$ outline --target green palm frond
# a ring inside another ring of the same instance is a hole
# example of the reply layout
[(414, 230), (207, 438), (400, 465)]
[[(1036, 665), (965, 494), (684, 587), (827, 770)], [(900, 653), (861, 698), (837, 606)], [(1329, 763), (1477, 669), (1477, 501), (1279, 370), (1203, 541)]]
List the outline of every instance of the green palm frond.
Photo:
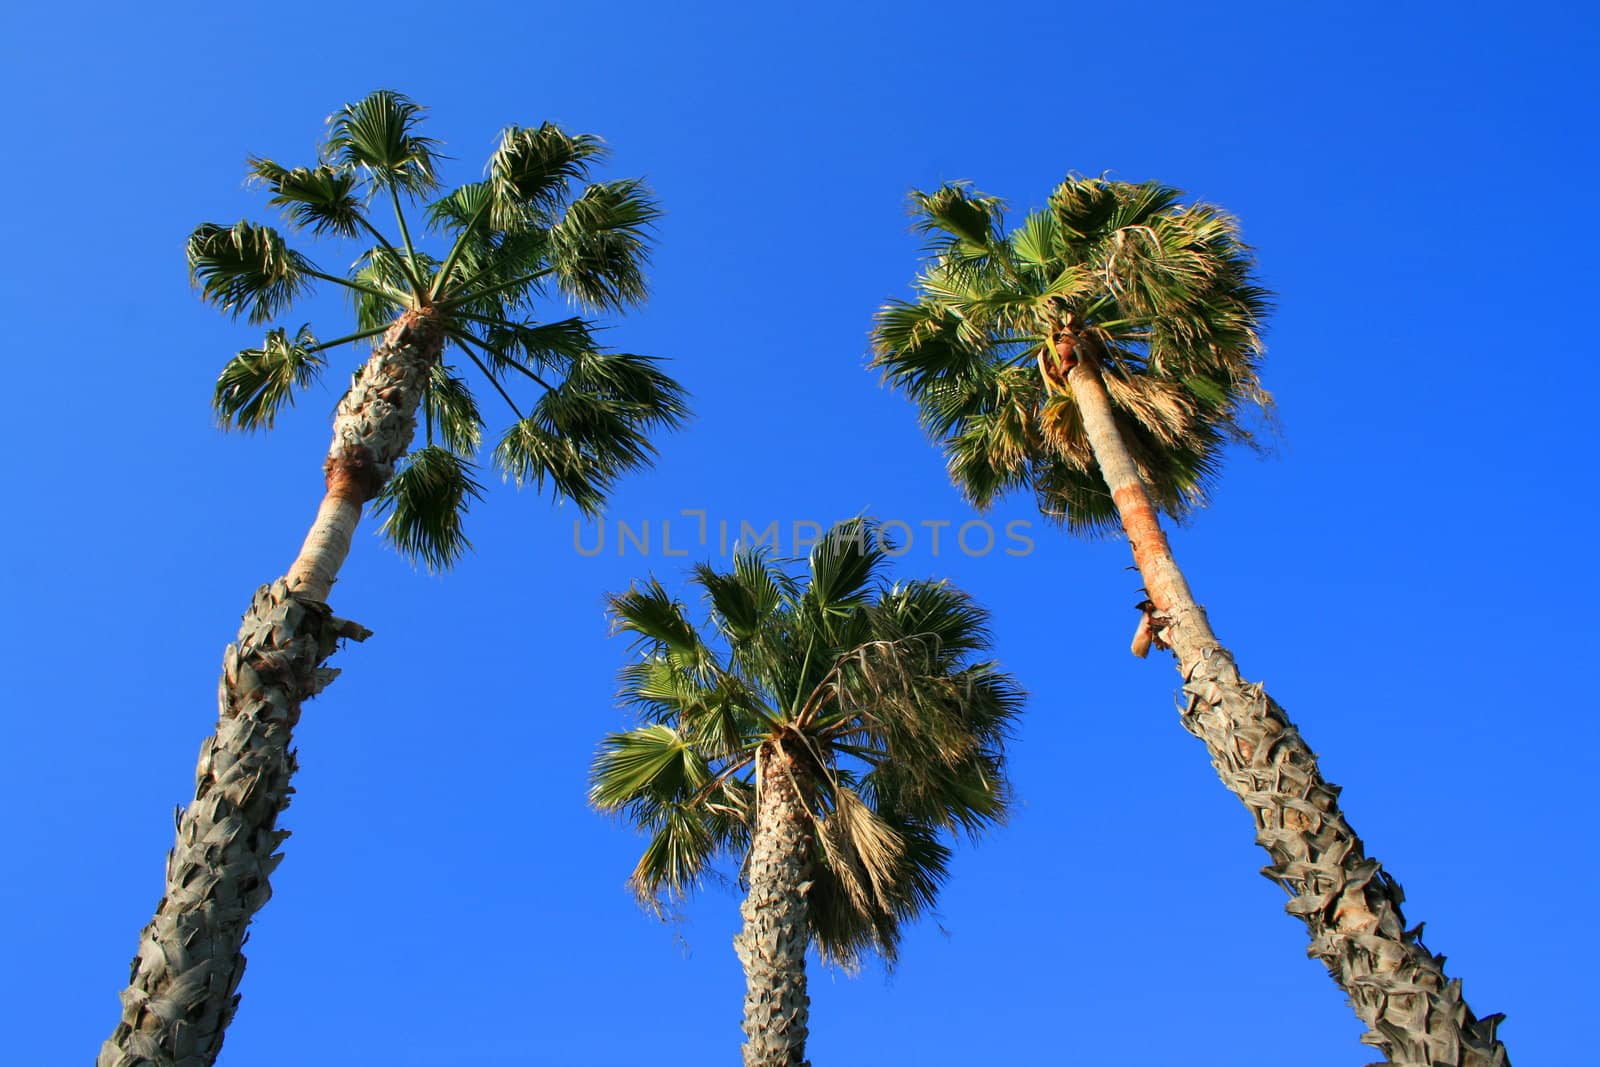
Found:
[(442, 363), (435, 363), (430, 372), (430, 381), (424, 397), (424, 407), (430, 426), (437, 427), (440, 437), (447, 449), (459, 455), (472, 455), (482, 445), (483, 421), (470, 389), (463, 379), (452, 374), (450, 369)]
[(685, 657), (698, 658), (704, 646), (699, 635), (685, 613), (684, 605), (673, 598), (659, 581), (653, 578), (641, 585), (636, 585), (624, 593), (613, 596), (608, 601), (614, 632), (634, 634), (645, 641)]
[(323, 361), (317, 350), (317, 343), (308, 326), (302, 325), (292, 339), (281, 327), (269, 330), (261, 348), (241, 350), (224, 368), (218, 378), (213, 396), (213, 407), (224, 429), (270, 429), (279, 410), (286, 404), (292, 404), (294, 391), (308, 386), (322, 369)]
[(303, 255), (290, 249), (276, 229), (241, 221), (230, 228), (209, 222), (196, 227), (185, 245), (191, 280), (201, 288), (204, 299), (236, 318), (243, 314), (251, 324), (263, 324), (281, 312), (310, 288), (312, 264)]
[(650, 252), (649, 231), (661, 213), (647, 187), (638, 179), (594, 183), (569, 204), (560, 222), (550, 229), (551, 259), (560, 290), (589, 308), (617, 310), (642, 302), (646, 294), (644, 271)]
[(362, 288), (352, 290), (350, 294), (358, 326), (365, 330), (390, 322), (413, 303), (409, 269), (392, 249), (380, 246), (368, 250), (356, 261), (353, 278)]
[(461, 185), (445, 196), (428, 205), (427, 214), (430, 229), (442, 233), (460, 233), (476, 221), (484, 217), (493, 200), (493, 188), (489, 182), (483, 181)]
[(718, 840), (702, 809), (673, 804), (664, 810), (630, 879), (642, 901), (660, 908), (659, 900), (664, 895), (670, 898), (683, 895), (697, 887), (717, 852)]
[(603, 159), (606, 150), (599, 138), (588, 135), (571, 135), (553, 123), (545, 123), (536, 128), (511, 126), (503, 132), (500, 146), (490, 159), (488, 186), (492, 193), (491, 222), (497, 229), (510, 231), (547, 218), (563, 201), (571, 184), (584, 179), (593, 163)]
[(931, 193), (913, 192), (912, 197), (916, 219), (914, 226), (918, 231), (933, 237), (945, 235), (933, 246), (944, 253), (961, 252), (977, 256), (987, 255), (997, 244), (1000, 237), (999, 225), (1004, 207), (999, 199), (973, 193), (970, 183), (947, 183)]
[(439, 573), (452, 567), (471, 546), (464, 532), (464, 519), (471, 502), (482, 498), (483, 487), (472, 477), (475, 469), (469, 461), (442, 446), (430, 445), (411, 453), (385, 486), (376, 501), (373, 513), (385, 517), (379, 532), (413, 563), (419, 563), (431, 573)]
[(711, 781), (710, 769), (685, 737), (668, 724), (651, 724), (623, 733), (608, 734), (603, 740), (591, 772), (590, 802), (602, 811), (618, 811), (645, 798), (661, 803), (687, 800)]
[(558, 496), (569, 499), (587, 514), (597, 514), (611, 488), (624, 474), (646, 467), (656, 454), (648, 432), (680, 425), (689, 413), (682, 389), (648, 357), (590, 350), (572, 362), (560, 384), (542, 394), (527, 417), (518, 420), (503, 436), (495, 452), (496, 463), (519, 485), (530, 484), (542, 489), (547, 481)]
[(484, 344), (500, 363), (513, 363), (538, 372), (553, 369), (563, 372), (570, 370), (574, 362), (596, 350), (593, 326), (585, 320), (574, 317), (547, 323), (502, 320), (487, 328), (481, 336)]
[(810, 580), (804, 603), (815, 608), (822, 616), (842, 616), (852, 614), (867, 603), (871, 582), (887, 558), (876, 524), (860, 517), (835, 525), (811, 550), (809, 556)]
[(343, 106), (329, 118), (329, 133), (323, 150), (324, 160), (360, 170), (368, 175), (376, 185), (414, 195), (424, 195), (438, 187), (435, 150), (439, 141), (415, 133), (425, 109), (393, 90), (378, 90), (357, 102)]
[(313, 168), (286, 168), (268, 159), (256, 157), (250, 160), (251, 178), (267, 187), (273, 193), (268, 203), (282, 208), (287, 218), (296, 228), (309, 229), (315, 236), (330, 233), (348, 237), (356, 236), (360, 231), (362, 220), (361, 200), (358, 195), (358, 178), (352, 171), (324, 165)]

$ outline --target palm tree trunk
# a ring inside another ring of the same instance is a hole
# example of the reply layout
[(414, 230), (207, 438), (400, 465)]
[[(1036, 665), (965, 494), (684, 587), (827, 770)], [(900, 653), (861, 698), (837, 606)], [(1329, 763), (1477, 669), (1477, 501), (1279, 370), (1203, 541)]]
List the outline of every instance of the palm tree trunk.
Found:
[(1309, 953), (1323, 961), (1369, 1030), (1362, 1040), (1382, 1050), (1390, 1063), (1407, 1067), (1509, 1067), (1508, 1055), (1495, 1034), (1501, 1015), (1477, 1018), (1462, 999), (1460, 981), (1445, 978), (1444, 957), (1431, 954), (1420, 942), (1420, 928), (1406, 929), (1400, 885), (1370, 857), (1338, 806), (1339, 789), (1322, 778), (1315, 756), (1281, 707), (1259, 685), (1243, 682), (1230, 652), (1219, 643), (1176, 564), (1145, 487), (1118, 428), (1095, 356), (1081, 345), (1067, 378), (1102, 475), (1112, 492), (1153, 609), (1154, 633), (1175, 651), (1188, 702), (1182, 723), (1204, 742), (1225, 785), (1248, 807), (1256, 821), (1257, 841), (1272, 857), (1263, 873), (1293, 894), (1286, 910), (1305, 921), (1311, 940)]
[(744, 925), (734, 944), (747, 978), (743, 1026), (746, 1039), (743, 1050), (744, 1067), (809, 1067), (805, 1057), (809, 1007), (805, 967), (809, 930), (806, 894), (810, 880), (809, 816), (801, 796), (803, 772), (776, 741), (766, 741), (757, 755), (758, 804), (748, 867), (749, 892), (740, 909)]
[(409, 310), (389, 329), (338, 408), (326, 471), (327, 491), (316, 520), (287, 576), (257, 590), (235, 643), (225, 649), (216, 733), (203, 744), (196, 775), (195, 799), (178, 817), (176, 845), (167, 858), (165, 894), (142, 934), (128, 987), (122, 993), (123, 1017), (100, 1051), (97, 1067), (211, 1067), (239, 1000), (236, 992), (246, 963), (241, 951), (250, 919), (270, 898), (269, 876), (282, 858), (276, 848), (290, 834), (276, 828), (277, 817), (288, 805), (296, 762), (290, 747), (302, 702), (319, 692), (339, 672), (322, 666), (342, 637), (363, 641), (370, 631), (333, 615), (324, 601), (346, 555), (363, 505), (380, 491), (413, 438), (416, 411), (430, 370), (442, 351), (443, 334), (435, 313)]

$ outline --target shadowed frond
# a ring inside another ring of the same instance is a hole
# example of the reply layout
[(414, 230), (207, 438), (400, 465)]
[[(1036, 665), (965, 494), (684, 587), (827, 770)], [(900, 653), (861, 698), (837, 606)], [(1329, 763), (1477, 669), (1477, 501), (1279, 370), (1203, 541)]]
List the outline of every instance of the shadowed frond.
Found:
[(308, 326), (301, 326), (292, 339), (280, 328), (269, 330), (261, 348), (241, 350), (224, 368), (217, 381), (213, 396), (213, 407), (224, 429), (271, 429), (278, 412), (284, 404), (293, 402), (293, 392), (310, 384), (322, 369), (323, 361), (317, 351), (317, 343)]
[(580, 359), (597, 350), (591, 324), (579, 318), (570, 318), (548, 323), (502, 321), (484, 331), (482, 340), (498, 361), (513, 363), (538, 372), (550, 369), (565, 373)]
[(999, 226), (1003, 205), (998, 199), (974, 193), (969, 183), (947, 183), (931, 193), (912, 192), (916, 230), (930, 236), (945, 235), (932, 246), (942, 252), (962, 251), (972, 255), (986, 255), (997, 243), (1000, 237)]
[(268, 159), (253, 157), (250, 161), (251, 178), (271, 190), (270, 204), (283, 208), (285, 215), (296, 228), (308, 229), (315, 235), (330, 233), (351, 237), (360, 233), (361, 201), (357, 194), (358, 178), (352, 171), (327, 166), (287, 169)]
[(543, 488), (547, 480), (557, 495), (573, 501), (585, 514), (596, 515), (611, 488), (624, 474), (647, 466), (656, 453), (647, 431), (679, 426), (688, 414), (682, 387), (659, 370), (656, 360), (630, 354), (589, 351), (572, 361), (562, 382), (539, 397), (531, 413), (514, 424), (501, 439), (494, 456), (501, 469), (518, 484)]
[(358, 169), (368, 174), (376, 185), (414, 195), (423, 195), (437, 188), (435, 149), (439, 142), (415, 132), (425, 109), (393, 90), (377, 90), (358, 102), (345, 105), (328, 119), (329, 131), (323, 154), (327, 161)]
[[(376, 247), (367, 251), (356, 263), (353, 278), (362, 288), (350, 291), (358, 326), (363, 329), (370, 329), (390, 322), (413, 303), (408, 270), (392, 250), (384, 247)], [(431, 266), (431, 262), (426, 256), (418, 255), (423, 266)]]
[(251, 324), (264, 324), (310, 289), (312, 264), (302, 255), (288, 248), (281, 235), (274, 229), (241, 221), (230, 228), (208, 222), (196, 228), (187, 240), (186, 251), (191, 280), (200, 287), (204, 298), (236, 318), (243, 314)]
[(561, 290), (587, 307), (616, 310), (641, 302), (646, 294), (644, 271), (650, 251), (649, 229), (661, 213), (644, 182), (630, 179), (593, 184), (569, 204), (560, 222), (550, 230), (551, 260)]
[(450, 368), (437, 362), (430, 371), (430, 381), (424, 397), (424, 408), (430, 427), (436, 427), (447, 449), (459, 455), (467, 456), (475, 453), (482, 441), (483, 421), (471, 392), (464, 380), (450, 373)]
[(471, 501), (481, 499), (483, 488), (473, 477), (473, 464), (444, 447), (430, 445), (411, 453), (375, 500), (374, 514), (385, 517), (379, 531), (407, 558), (435, 574), (451, 568), (471, 546), (462, 527)]

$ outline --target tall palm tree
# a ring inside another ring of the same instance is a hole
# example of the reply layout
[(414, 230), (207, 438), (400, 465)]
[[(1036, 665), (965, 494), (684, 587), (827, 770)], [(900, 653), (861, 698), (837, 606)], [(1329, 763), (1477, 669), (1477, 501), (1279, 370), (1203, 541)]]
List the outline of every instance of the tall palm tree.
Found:
[(803, 585), (756, 551), (741, 551), (727, 573), (699, 565), (693, 579), (705, 593), (710, 627), (697, 629), (686, 609), (653, 580), (610, 600), (616, 629), (637, 635), (644, 655), (621, 674), (621, 698), (640, 712), (644, 725), (605, 737), (593, 766), (591, 802), (602, 811), (619, 812), (651, 835), (631, 880), (643, 899), (657, 905), (696, 886), (719, 857), (739, 860), (747, 891), (735, 946), (746, 975), (744, 1063), (749, 1067), (802, 1067), (808, 1028), (805, 957), (810, 944), (825, 958), (851, 968), (869, 951), (892, 963), (904, 924), (932, 905), (952, 852), (942, 838), (958, 830), (974, 835), (1003, 817), (1009, 797), (1001, 742), (1023, 699), (1016, 683), (989, 659), (988, 615), (965, 594), (940, 581), (884, 585), (881, 532), (859, 519), (835, 528), (810, 554), (809, 580)]
[[(481, 490), (473, 471), (485, 424), (471, 389), (446, 358), (451, 352), (469, 362), (516, 416), (492, 453), (495, 463), (518, 483), (548, 484), (588, 513), (598, 509), (616, 478), (651, 461), (650, 430), (677, 425), (687, 413), (682, 389), (649, 358), (606, 350), (585, 318), (533, 319), (538, 298), (560, 294), (589, 309), (620, 310), (643, 298), (648, 228), (659, 212), (639, 180), (587, 182), (603, 144), (550, 125), (506, 128), (482, 179), (438, 196), (436, 141), (417, 132), (423, 109), (400, 94), (380, 90), (332, 115), (326, 142), (315, 165), (289, 168), (267, 159), (250, 160), (250, 173), (292, 225), (311, 234), (365, 242), (348, 274), (325, 273), (270, 226), (201, 224), (187, 240), (189, 270), (206, 300), (257, 325), (271, 323), (319, 281), (344, 290), (354, 299), (354, 330), (322, 342), (308, 327), (271, 327), (260, 347), (242, 351), (221, 371), (213, 402), (224, 428), (267, 429), (296, 391), (313, 381), (334, 348), (370, 339), (373, 347), (337, 408), (320, 509), (286, 576), (257, 590), (234, 643), (225, 652), (217, 732), (202, 746), (194, 800), (181, 815), (162, 900), (141, 937), (119, 1024), (99, 1055), (100, 1067), (211, 1065), (237, 1004), (246, 926), (270, 895), (268, 877), (279, 861), (277, 816), (287, 806), (295, 763), (289, 744), (303, 704), (338, 673), (322, 666), (340, 638), (365, 639), (366, 629), (334, 616), (326, 604), (364, 506), (375, 501), (390, 540), (433, 570), (449, 566), (467, 547), (461, 516)], [(441, 249), (429, 254), (406, 214), (421, 201)], [(385, 237), (374, 217), (391, 208), (398, 238)], [(426, 426), (424, 447), (408, 455), (419, 416)], [(538, 389), (525, 413), (513, 394)]]
[(1244, 682), (1174, 561), (1158, 516), (1177, 517), (1203, 501), (1226, 443), (1250, 437), (1250, 417), (1267, 406), (1257, 375), (1262, 352), (1258, 332), (1268, 301), (1233, 220), (1212, 205), (1181, 203), (1181, 192), (1158, 184), (1071, 178), (1008, 233), (1002, 203), (959, 183), (912, 195), (918, 227), (930, 238), (929, 261), (915, 283), (916, 299), (887, 304), (874, 327), (874, 363), (918, 404), (925, 427), (942, 444), (954, 482), (980, 507), (1013, 489), (1031, 489), (1043, 513), (1080, 533), (1119, 528), (1126, 533), (1147, 594), (1133, 652), (1143, 656), (1152, 644), (1175, 652), (1188, 704), (1182, 722), (1204, 742), (1223, 781), (1253, 812), (1259, 843), (1273, 859), (1264, 872), (1293, 894), (1288, 910), (1306, 922), (1312, 945), (1369, 1029), (1364, 1038), (1398, 1065), (1484, 1067), (1508, 1063), (1495, 1033), (1499, 1015), (1478, 1019), (1402, 915), (1400, 887), (1365, 851), (1300, 733), (1261, 686)]

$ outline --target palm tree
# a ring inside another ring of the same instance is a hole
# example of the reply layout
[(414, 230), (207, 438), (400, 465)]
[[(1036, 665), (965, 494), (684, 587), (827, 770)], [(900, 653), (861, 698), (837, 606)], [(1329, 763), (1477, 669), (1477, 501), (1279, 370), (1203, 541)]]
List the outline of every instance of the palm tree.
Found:
[(1258, 842), (1273, 859), (1264, 872), (1293, 894), (1287, 909), (1307, 923), (1311, 944), (1370, 1031), (1363, 1039), (1404, 1065), (1504, 1065), (1507, 1053), (1494, 1034), (1501, 1016), (1477, 1018), (1401, 913), (1402, 889), (1365, 851), (1300, 733), (1260, 686), (1243, 681), (1232, 655), (1216, 638), (1172, 556), (1158, 516), (1178, 517), (1202, 502), (1228, 442), (1250, 438), (1250, 417), (1269, 403), (1259, 383), (1260, 327), (1268, 302), (1233, 220), (1210, 204), (1181, 205), (1181, 192), (1158, 184), (1072, 178), (1057, 186), (1047, 204), (1008, 233), (1002, 203), (959, 183), (912, 195), (918, 228), (930, 238), (929, 263), (915, 281), (916, 300), (888, 303), (874, 327), (874, 365), (917, 403), (926, 429), (941, 443), (955, 484), (980, 508), (1012, 489), (1031, 489), (1043, 514), (1078, 532), (1123, 529), (1147, 591), (1133, 652), (1171, 647), (1184, 681), (1186, 728), (1203, 740), (1223, 781), (1255, 816)]
[[(280, 860), (277, 818), (288, 802), (295, 761), (289, 744), (303, 704), (338, 673), (322, 666), (341, 638), (365, 639), (368, 630), (333, 616), (326, 603), (364, 506), (375, 501), (390, 540), (432, 570), (450, 566), (467, 547), (461, 516), (481, 490), (473, 471), (485, 424), (472, 392), (446, 357), (453, 352), (471, 364), (515, 414), (492, 456), (513, 480), (550, 486), (586, 512), (596, 511), (616, 478), (651, 461), (649, 430), (677, 425), (687, 414), (682, 389), (649, 358), (604, 349), (583, 317), (534, 320), (536, 299), (558, 293), (589, 309), (620, 310), (643, 298), (648, 228), (659, 212), (639, 180), (585, 182), (604, 152), (600, 140), (547, 125), (506, 128), (481, 180), (438, 196), (436, 141), (417, 132), (423, 109), (398, 93), (381, 90), (336, 112), (316, 165), (291, 168), (258, 157), (249, 172), (294, 226), (311, 234), (366, 242), (348, 275), (325, 273), (273, 228), (249, 222), (199, 225), (186, 244), (191, 274), (206, 300), (257, 325), (271, 323), (319, 281), (344, 289), (354, 299), (354, 330), (324, 342), (307, 327), (271, 327), (260, 347), (243, 350), (222, 369), (213, 400), (224, 428), (269, 428), (295, 391), (311, 383), (334, 348), (370, 339), (374, 347), (337, 407), (321, 507), (286, 576), (257, 590), (235, 642), (225, 652), (217, 732), (202, 746), (194, 800), (181, 815), (156, 916), (142, 933), (119, 1023), (98, 1057), (101, 1067), (213, 1064), (237, 1003), (246, 925), (270, 897), (269, 876)], [(405, 209), (422, 201), (442, 254), (432, 256), (414, 236)], [(386, 237), (373, 218), (379, 208), (392, 208), (398, 239)], [(425, 446), (407, 456), (419, 416), (425, 424)], [(524, 412), (512, 394), (533, 386), (541, 391)]]
[(884, 585), (881, 532), (857, 519), (835, 528), (811, 553), (805, 586), (756, 551), (739, 551), (727, 573), (700, 564), (693, 574), (707, 601), (709, 628), (698, 628), (656, 580), (610, 599), (616, 629), (637, 635), (643, 656), (621, 673), (621, 699), (639, 710), (644, 725), (605, 737), (593, 767), (591, 802), (602, 811), (619, 812), (651, 836), (631, 879), (642, 899), (658, 907), (697, 886), (718, 858), (736, 858), (748, 889), (735, 946), (746, 975), (744, 1063), (749, 1067), (802, 1067), (809, 1020), (804, 955), (813, 944), (824, 959), (852, 969), (869, 951), (893, 962), (903, 925), (932, 905), (952, 852), (942, 838), (956, 829), (974, 835), (1003, 817), (1009, 797), (1001, 742), (1023, 699), (1014, 681), (981, 655), (989, 650), (988, 615), (965, 594), (940, 581)]

